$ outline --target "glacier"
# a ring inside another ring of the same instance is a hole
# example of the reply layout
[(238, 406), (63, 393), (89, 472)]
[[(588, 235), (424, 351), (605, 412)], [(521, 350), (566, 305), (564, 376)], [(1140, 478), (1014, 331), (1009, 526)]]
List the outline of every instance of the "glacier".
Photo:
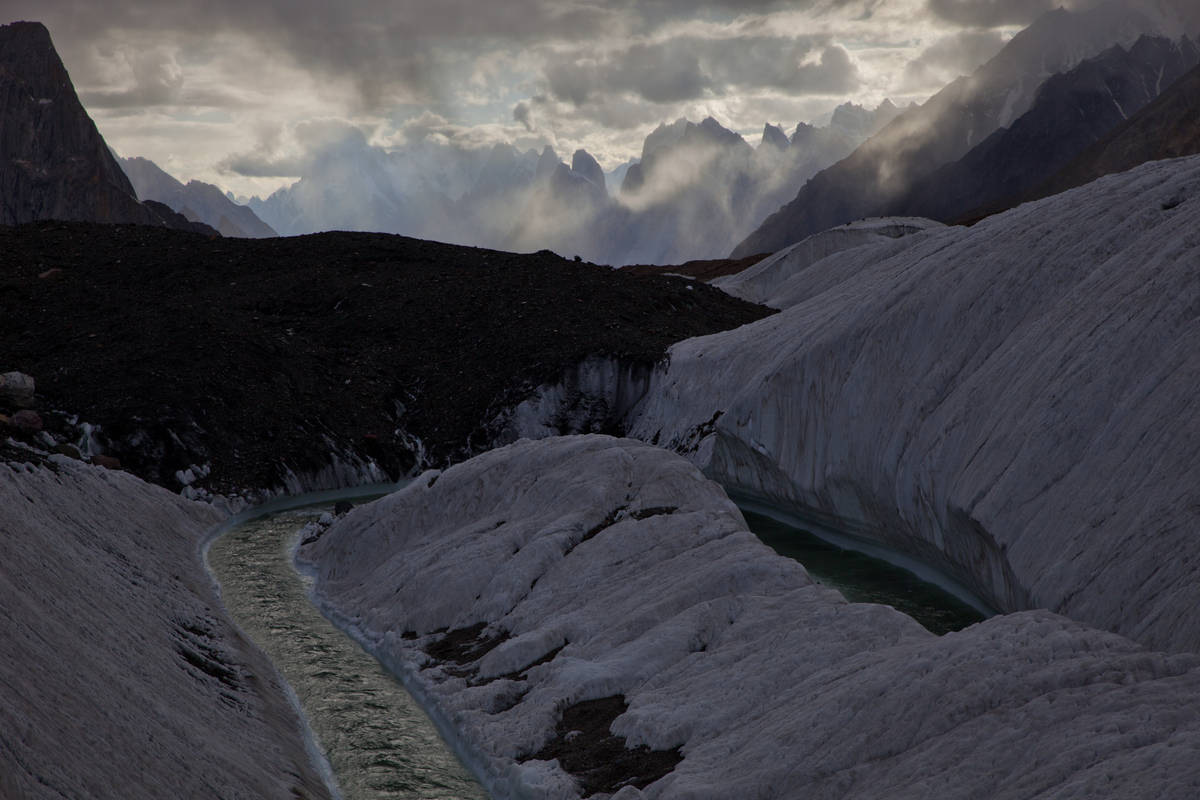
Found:
[(837, 253), (871, 245), (884, 248), (897, 248), (912, 243), (907, 241), (897, 246), (895, 240), (930, 229), (943, 227), (941, 223), (929, 219), (909, 217), (883, 217), (860, 220), (812, 235), (771, 255), (739, 273), (714, 279), (711, 283), (726, 292), (745, 300), (778, 308), (791, 303), (782, 289), (801, 271)]
[[(315, 600), (405, 682), (454, 735), (498, 799), (580, 797), (580, 787), (555, 759), (538, 758), (565, 710), (582, 701), (619, 696), (629, 705), (610, 727), (631, 746), (682, 754), (674, 769), (647, 785), (616, 787), (614, 798), (1023, 798), (1191, 798), (1200, 784), (1200, 655), (1153, 652), (1126, 638), (1041, 610), (1005, 615), (938, 638), (887, 606), (847, 603), (837, 592), (815, 584), (797, 562), (778, 556), (748, 531), (736, 506), (692, 464), (676, 454), (635, 441), (590, 435), (521, 441), (420, 479), (395, 494), (355, 509), (298, 550), (298, 560), (315, 574)], [(451, 659), (445, 642), (465, 632), (474, 637), (475, 652)]]
[(1200, 650), (1199, 495), (1195, 456), (1200, 450), (1200, 227), (1200, 158), (1156, 162), (987, 219), (971, 227), (933, 227), (902, 238), (846, 249), (771, 277), (763, 298), (783, 312), (732, 331), (678, 343), (652, 377), (644, 399), (631, 413), (630, 435), (682, 452), (710, 477), (740, 492), (856, 536), (914, 555), (946, 571), (996, 608), (1005, 611), (1044, 608), (1153, 647), (1177, 652)]
[(112, 797), (137, 798), (187, 797), (330, 798), (333, 793), (287, 687), (269, 661), (228, 618), (201, 557), (201, 547), (224, 517), (214, 507), (186, 500), (124, 473), (30, 451), (26, 461), (0, 461), (0, 686), (0, 798)]

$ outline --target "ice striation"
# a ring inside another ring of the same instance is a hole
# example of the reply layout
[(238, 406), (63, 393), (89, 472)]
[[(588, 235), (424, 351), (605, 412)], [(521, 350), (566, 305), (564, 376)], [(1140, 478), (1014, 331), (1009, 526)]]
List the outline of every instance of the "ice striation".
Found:
[(1200, 548), (1200, 494), (1195, 455), (1200, 449), (1200, 349), (1200, 278), (1200, 158), (1155, 163), (992, 217), (970, 228), (942, 227), (886, 244), (841, 251), (794, 274), (769, 300), (784, 312), (736, 330), (680, 343), (669, 351), (669, 365), (655, 372), (630, 433), (686, 453), (707, 475), (727, 485), (924, 558), (946, 569), (1000, 610), (1046, 608), (1161, 649), (1200, 650)]
[(57, 456), (46, 459), (31, 453), (29, 464), (0, 463), (0, 681), (0, 798), (139, 798), (184, 797), (327, 798), (331, 794), (313, 759), (288, 691), (270, 663), (227, 618), (200, 555), (202, 539), (221, 517), (213, 508), (184, 500), (123, 472), (110, 471)]
[[(849, 603), (756, 540), (720, 487), (675, 453), (601, 435), (518, 442), (421, 479), (399, 492), (351, 512), (298, 552), (300, 560), (315, 570), (317, 602), (404, 680), (446, 727), (498, 797), (563, 798), (580, 796), (579, 785), (555, 760), (535, 757), (555, 736), (556, 722), (575, 703), (621, 695), (629, 707), (610, 726), (629, 748), (678, 749), (683, 759), (657, 781), (616, 790), (616, 798), (1099, 798), (1192, 798), (1200, 785), (1200, 656), (1152, 652), (1127, 639), (1039, 610), (1003, 616), (939, 638), (887, 606)], [(449, 659), (446, 642), (468, 631), (476, 652)]]

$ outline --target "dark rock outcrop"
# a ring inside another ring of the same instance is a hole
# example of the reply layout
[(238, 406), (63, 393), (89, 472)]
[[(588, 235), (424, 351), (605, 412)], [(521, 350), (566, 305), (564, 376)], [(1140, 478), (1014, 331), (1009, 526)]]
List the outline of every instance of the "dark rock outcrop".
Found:
[(104, 141), (78, 99), (68, 73), (53, 46), (48, 30), (38, 22), (18, 22), (0, 27), (0, 163), (0, 224), (12, 225), (42, 219), (57, 219), (148, 224), (160, 224), (156, 216), (137, 201), (133, 188), (113, 158)]
[[(48, 222), (0, 229), (0, 340), (8, 345), (6, 368), (36, 375), (43, 407), (67, 410), (94, 426), (89, 449), (119, 458), (123, 468), (161, 485), (223, 491), (279, 487), (329, 468), (334, 459), (351, 468), (371, 463), (397, 477), (419, 464), (448, 464), (489, 446), (492, 421), (592, 354), (650, 367), (675, 341), (740, 325), (771, 313), (709, 287), (663, 277), (644, 278), (543, 253), (523, 255), (446, 245), (388, 235), (339, 233), (272, 239), (217, 239), (150, 227)], [(64, 270), (56, 281), (37, 278), (48, 262)]]
[(139, 202), (129, 181), (80, 102), (68, 74), (44, 25), (36, 22), (16, 22), (0, 28), (0, 225), (13, 225), (48, 219), (149, 225), (175, 227), (178, 223), (173, 215), (165, 220), (160, 210)]
[(186, 231), (207, 236), (219, 236), (220, 234), (217, 230), (202, 222), (192, 220), (182, 214), (175, 211), (164, 203), (152, 200), (147, 200), (142, 204), (156, 214), (166, 226), (176, 230)]

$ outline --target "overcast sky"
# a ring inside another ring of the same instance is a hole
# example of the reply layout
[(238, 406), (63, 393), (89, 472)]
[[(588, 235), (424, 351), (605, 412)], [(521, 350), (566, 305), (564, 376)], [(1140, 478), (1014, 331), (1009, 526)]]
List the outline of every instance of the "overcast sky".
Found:
[(181, 179), (199, 178), (243, 194), (264, 194), (295, 179), (300, 156), (327, 131), (352, 123), (374, 143), (396, 146), (426, 138), (475, 147), (506, 140), (524, 148), (552, 144), (562, 156), (584, 146), (608, 169), (639, 153), (643, 137), (659, 122), (710, 115), (754, 141), (767, 120), (791, 130), (798, 121), (818, 120), (845, 99), (873, 106), (887, 96), (900, 103), (922, 99), (991, 56), (1019, 28), (1057, 3), (1045, 0), (481, 0), (211, 0), (183, 3), (166, 0), (0, 0), (3, 20), (30, 19), (45, 21), (86, 107), (118, 154), (147, 156)]

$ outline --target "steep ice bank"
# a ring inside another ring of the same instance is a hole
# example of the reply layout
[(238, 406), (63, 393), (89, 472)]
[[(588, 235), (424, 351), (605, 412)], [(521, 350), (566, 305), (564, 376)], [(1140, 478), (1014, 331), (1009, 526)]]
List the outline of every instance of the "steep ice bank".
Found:
[(670, 349), (669, 366), (656, 373), (630, 433), (686, 453), (709, 476), (732, 487), (805, 512), (941, 564), (1001, 610), (1043, 607), (1165, 650), (1200, 650), (1200, 474), (1200, 393), (1200, 158), (1155, 163), (985, 220), (972, 228), (940, 228), (906, 239), (894, 254), (874, 247), (843, 251), (793, 276), (782, 313), (730, 332), (684, 341)]
[(233, 626), (225, 616), (199, 554), (200, 540), (220, 515), (210, 507), (182, 499), (132, 476), (57, 457), (48, 460), (30, 455), (43, 465), (0, 463), (0, 688), (0, 798), (136, 798), (189, 797), (322, 798), (330, 795), (306, 751), (300, 723), (272, 666)]
[(801, 567), (758, 542), (724, 493), (681, 457), (628, 440), (585, 436), (519, 442), (419, 480), (400, 492), (353, 511), (299, 551), (299, 558), (316, 572), (316, 598), (456, 730), (500, 797), (563, 798), (580, 795), (576, 782), (545, 754), (589, 735), (566, 732), (555, 725), (564, 712), (574, 723), (586, 701), (615, 697), (612, 731), (632, 746), (683, 756), (665, 775), (640, 789), (625, 785), (617, 798), (1067, 798), (1193, 798), (1200, 783), (1200, 656), (1162, 654), (1043, 611), (1003, 616), (939, 638), (886, 606), (852, 604), (812, 582)]

